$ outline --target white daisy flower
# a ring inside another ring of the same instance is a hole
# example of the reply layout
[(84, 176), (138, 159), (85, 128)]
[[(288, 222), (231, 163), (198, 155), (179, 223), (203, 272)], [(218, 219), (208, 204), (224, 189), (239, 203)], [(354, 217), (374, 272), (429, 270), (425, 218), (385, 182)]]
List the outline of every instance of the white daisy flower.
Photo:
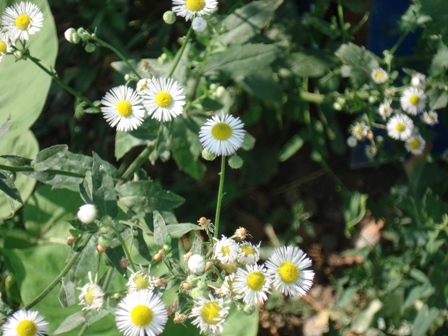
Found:
[(101, 110), (104, 117), (111, 127), (117, 126), (117, 131), (131, 131), (138, 128), (143, 123), (143, 119), (145, 115), (145, 110), (143, 106), (143, 100), (133, 89), (123, 85), (111, 89), (109, 92), (108, 91), (101, 101), (102, 105)]
[(2, 328), (3, 328), (3, 336), (46, 336), (48, 328), (48, 323), (43, 319), (45, 318), (35, 311), (19, 310), (12, 315), (8, 317)]
[(272, 278), (274, 288), (280, 291), (285, 295), (294, 296), (301, 296), (305, 295), (312, 285), (314, 276), (314, 271), (305, 269), (311, 266), (311, 261), (301, 249), (291, 246), (285, 246), (287, 247), (275, 248), (271, 256), (266, 262), (266, 266)]
[(171, 78), (154, 78), (150, 82), (146, 84), (147, 88), (142, 91), (142, 95), (144, 99), (143, 103), (148, 112), (148, 115), (157, 120), (163, 122), (168, 122), (175, 118), (183, 112), (183, 108), (186, 102), (184, 89), (182, 87), (178, 82)]
[(405, 147), (407, 151), (415, 155), (421, 155), (425, 147), (426, 141), (418, 134), (415, 135), (411, 136), (405, 143)]
[(258, 245), (254, 245), (249, 242), (243, 242), (239, 244), (238, 262), (242, 264), (249, 265), (256, 263), (259, 260), (260, 256), (260, 242)]
[(211, 118), (207, 120), (200, 130), (199, 137), (203, 147), (212, 153), (218, 156), (227, 156), (233, 154), (240, 148), (244, 140), (245, 132), (243, 128), (244, 125), (239, 118), (236, 118), (231, 115), (225, 115), (221, 111), (221, 116), (215, 115)]
[(216, 0), (173, 0), (173, 5), (172, 10), (176, 15), (184, 17), (187, 21), (195, 17), (202, 16), (209, 14), (217, 7), (218, 3)]
[(1, 23), (3, 27), (7, 29), (13, 41), (20, 40), (28, 40), (30, 35), (34, 34), (40, 30), (43, 26), (43, 15), (39, 8), (34, 4), (30, 2), (19, 2), (21, 3), (16, 3), (12, 6), (6, 7), (3, 14)]
[(202, 32), (205, 30), (207, 26), (207, 22), (204, 18), (200, 17), (195, 17), (192, 22), (192, 26), (193, 30), (194, 30), (198, 32)]
[(88, 273), (89, 282), (81, 288), (77, 288), (81, 290), (81, 294), (79, 296), (80, 305), (84, 305), (84, 308), (81, 310), (98, 310), (102, 307), (104, 300), (103, 301), (104, 292), (98, 284), (92, 280), (91, 272)]
[(412, 134), (414, 127), (413, 121), (406, 115), (402, 114), (397, 114), (389, 119), (386, 125), (387, 131), (389, 136), (394, 139), (404, 141), (408, 139)]
[(0, 62), (5, 54), (11, 52), (12, 50), (11, 42), (10, 39), (9, 35), (5, 32), (4, 31), (0, 31)]
[(393, 110), (391, 106), (392, 101), (393, 100), (389, 99), (380, 104), (379, 109), (378, 111), (384, 121), (385, 120), (390, 117), (393, 112)]
[(221, 287), (220, 287), (222, 294), (230, 299), (238, 300), (242, 298), (242, 295), (238, 294), (235, 290), (233, 285), (235, 277), (235, 273), (233, 273), (226, 276), (225, 277)]
[(412, 87), (421, 88), (427, 84), (427, 80), (425, 75), (421, 73), (414, 73), (416, 74), (412, 75), (411, 82)]
[(97, 214), (97, 209), (95, 205), (91, 204), (85, 204), (80, 207), (77, 213), (77, 216), (80, 221), (84, 224), (89, 224), (93, 222), (96, 218)]
[(236, 261), (238, 256), (239, 247), (237, 243), (233, 239), (222, 236), (222, 239), (216, 241), (214, 248), (214, 254), (215, 258), (219, 260), (222, 263), (232, 263)]
[(117, 327), (124, 336), (153, 336), (161, 334), (168, 319), (167, 310), (165, 305), (158, 296), (151, 291), (144, 289), (127, 294), (119, 304), (115, 314)]
[(438, 113), (432, 110), (428, 112), (424, 112), (421, 117), (422, 121), (426, 124), (429, 125), (433, 125), (438, 124)]
[(380, 68), (376, 68), (372, 70), (371, 75), (372, 78), (375, 83), (380, 84), (384, 83), (389, 79), (388, 74), (384, 69)]
[(194, 254), (188, 259), (187, 266), (189, 270), (195, 274), (200, 274), (204, 272), (205, 270), (205, 260), (203, 256), (199, 254)]
[(220, 334), (223, 330), (223, 324), (229, 312), (229, 301), (225, 300), (221, 298), (216, 298), (209, 294), (209, 298), (201, 297), (194, 301), (194, 305), (188, 317), (191, 318), (195, 318), (191, 323), (196, 326), (200, 329), (200, 333)]
[(424, 110), (425, 108), (427, 97), (425, 93), (421, 89), (413, 87), (408, 87), (403, 93), (400, 98), (401, 108), (407, 113), (411, 115), (416, 115)]
[(363, 121), (361, 122), (356, 122), (352, 125), (351, 125), (350, 129), (352, 136), (356, 138), (358, 140), (363, 140), (368, 134), (370, 130), (370, 127)]
[(126, 285), (128, 288), (128, 293), (141, 290), (145, 289), (150, 290), (154, 290), (156, 286), (156, 282), (158, 278), (152, 276), (147, 273), (143, 272), (143, 270), (140, 270), (136, 272), (132, 272), (132, 274), (129, 279)]
[(267, 294), (270, 293), (269, 289), (271, 285), (271, 279), (263, 265), (253, 264), (255, 265), (248, 265), (244, 268), (238, 268), (235, 277), (233, 284), (233, 288), (235, 292), (241, 295), (244, 302), (249, 305), (263, 304), (267, 299)]

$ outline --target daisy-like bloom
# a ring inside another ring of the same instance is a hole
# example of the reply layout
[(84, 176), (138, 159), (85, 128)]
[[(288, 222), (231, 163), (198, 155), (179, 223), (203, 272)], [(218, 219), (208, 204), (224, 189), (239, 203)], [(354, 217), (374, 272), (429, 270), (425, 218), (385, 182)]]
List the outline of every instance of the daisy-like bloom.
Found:
[(242, 298), (242, 295), (237, 293), (234, 288), (234, 285), (235, 273), (233, 273), (226, 276), (225, 277), (222, 285), (220, 289), (222, 294), (230, 299), (238, 300)]
[(388, 74), (384, 69), (380, 68), (376, 68), (372, 70), (371, 75), (372, 78), (375, 83), (380, 84), (384, 83), (389, 79)]
[(249, 242), (243, 242), (239, 244), (238, 262), (242, 264), (249, 265), (256, 263), (259, 260), (260, 256), (260, 242), (258, 245), (254, 245)]
[(168, 319), (167, 310), (165, 305), (158, 296), (151, 291), (144, 289), (145, 290), (135, 291), (126, 295), (123, 300), (119, 303), (115, 314), (117, 327), (124, 336), (155, 336), (161, 334)]
[(11, 42), (8, 34), (4, 31), (1, 31), (0, 29), (0, 62), (5, 54), (12, 51)]
[(294, 296), (301, 296), (305, 295), (312, 285), (314, 276), (314, 271), (305, 269), (311, 266), (311, 261), (301, 249), (291, 246), (285, 246), (287, 247), (276, 248), (266, 263), (268, 269), (268, 273), (271, 275), (273, 283), (273, 287), (280, 291), (285, 295)]
[(77, 216), (80, 221), (84, 224), (89, 224), (93, 222), (96, 218), (97, 214), (97, 209), (95, 205), (91, 204), (85, 204), (80, 207), (77, 213)]
[(233, 239), (223, 236), (222, 239), (216, 241), (214, 248), (214, 254), (215, 258), (219, 260), (220, 262), (225, 264), (228, 263), (232, 263), (236, 261), (238, 256), (239, 247), (237, 243)]
[(415, 155), (421, 155), (425, 147), (426, 141), (418, 134), (415, 135), (411, 136), (405, 143), (405, 147), (407, 151)]
[(163, 122), (168, 122), (175, 118), (183, 112), (183, 108), (186, 102), (184, 90), (178, 82), (171, 78), (157, 78), (153, 77), (149, 83), (146, 84), (147, 88), (142, 93), (144, 100), (143, 102), (148, 112), (148, 115), (157, 120)]
[(185, 17), (187, 21), (195, 17), (203, 16), (209, 14), (217, 7), (218, 3), (216, 0), (173, 0), (173, 5), (172, 9), (174, 13), (179, 16)]
[(438, 124), (438, 114), (434, 111), (432, 110), (428, 112), (424, 112), (421, 117), (422, 121), (426, 124), (429, 125), (433, 125)]
[(34, 4), (30, 2), (20, 2), (6, 8), (3, 14), (1, 23), (4, 28), (6, 28), (14, 41), (19, 40), (27, 41), (30, 35), (34, 34), (40, 30), (43, 26), (43, 15), (39, 8)]
[(420, 88), (426, 85), (427, 84), (427, 80), (425, 75), (421, 73), (416, 73), (412, 76), (411, 83), (411, 84), (413, 87)]
[(104, 293), (100, 286), (92, 280), (91, 272), (88, 273), (89, 282), (81, 288), (77, 288), (81, 290), (81, 294), (79, 296), (80, 305), (84, 305), (84, 308), (81, 310), (98, 310), (102, 307), (103, 303), (103, 299)]
[(187, 266), (189, 270), (195, 274), (200, 274), (204, 272), (205, 270), (205, 260), (203, 256), (199, 254), (194, 254), (188, 259)]
[(267, 294), (270, 293), (269, 289), (271, 285), (271, 279), (264, 266), (255, 264), (253, 265), (248, 265), (244, 268), (238, 268), (235, 277), (233, 285), (235, 292), (241, 295), (244, 302), (249, 305), (262, 304), (267, 300)]
[(351, 125), (350, 129), (352, 136), (356, 138), (358, 140), (363, 140), (368, 134), (370, 130), (370, 127), (363, 121), (361, 122), (356, 122), (352, 125)]
[(249, 233), (247, 229), (243, 227), (238, 227), (240, 228), (236, 229), (234, 234), (232, 237), (239, 241), (242, 241), (246, 239), (247, 238), (251, 239), (252, 238), (253, 238), (251, 234)]
[(218, 156), (226, 156), (231, 155), (237, 151), (241, 146), (244, 140), (245, 132), (243, 128), (244, 125), (239, 118), (236, 118), (231, 115), (225, 115), (221, 111), (221, 116), (215, 115), (211, 118), (207, 120), (200, 130), (199, 137), (203, 147), (212, 153)]
[(147, 273), (143, 272), (143, 270), (140, 270), (136, 272), (132, 272), (132, 274), (129, 279), (126, 285), (128, 288), (128, 293), (145, 289), (149, 290), (153, 290), (156, 286), (157, 277), (152, 276)]
[(143, 119), (145, 115), (145, 110), (143, 106), (143, 100), (133, 89), (123, 85), (111, 89), (109, 92), (108, 91), (101, 101), (102, 105), (101, 110), (104, 117), (111, 127), (117, 126), (117, 131), (131, 131), (138, 128), (143, 123)]
[(393, 110), (391, 106), (392, 101), (393, 100), (389, 99), (380, 104), (378, 112), (385, 121), (388, 117), (390, 117), (393, 112)]
[(191, 323), (196, 326), (200, 329), (200, 333), (209, 333), (213, 335), (222, 333), (223, 329), (223, 324), (229, 312), (229, 301), (225, 300), (221, 298), (216, 298), (209, 294), (209, 298), (201, 297), (194, 301), (194, 305), (188, 317), (191, 318), (195, 318)]
[(412, 134), (414, 127), (413, 121), (407, 116), (403, 114), (397, 114), (389, 119), (386, 125), (387, 131), (389, 136), (394, 139), (404, 141), (408, 139)]
[(7, 321), (3, 324), (3, 336), (43, 336), (47, 334), (48, 327), (48, 323), (43, 319), (45, 318), (35, 311), (20, 310), (15, 312), (12, 316), (8, 317)]
[(421, 112), (425, 109), (426, 101), (427, 98), (425, 93), (421, 89), (413, 87), (408, 87), (403, 93), (400, 98), (401, 108), (407, 113), (411, 115), (416, 115)]

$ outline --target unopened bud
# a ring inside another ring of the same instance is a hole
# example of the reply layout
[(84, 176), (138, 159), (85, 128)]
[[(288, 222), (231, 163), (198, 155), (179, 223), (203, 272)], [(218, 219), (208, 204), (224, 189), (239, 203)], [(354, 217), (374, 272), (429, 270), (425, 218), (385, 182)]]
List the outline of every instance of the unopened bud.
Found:
[(77, 216), (80, 221), (84, 224), (89, 224), (93, 222), (96, 218), (97, 214), (97, 210), (94, 204), (85, 204), (80, 207), (77, 213)]
[(252, 235), (248, 232), (246, 228), (242, 227), (239, 227), (235, 232), (234, 236), (236, 237), (234, 238), (241, 241), (246, 239), (247, 238), (252, 238)]
[(174, 12), (170, 11), (166, 11), (163, 15), (163, 19), (166, 24), (174, 24), (176, 20), (176, 14)]
[(240, 169), (243, 165), (244, 162), (242, 158), (235, 154), (228, 159), (228, 163), (231, 168), (234, 169)]
[(68, 42), (74, 44), (78, 44), (80, 40), (80, 37), (76, 30), (74, 28), (70, 28), (66, 30), (64, 34), (65, 37)]
[(167, 280), (163, 278), (159, 278), (155, 280), (155, 286), (158, 287), (165, 287), (167, 284)]
[(193, 299), (197, 299), (201, 297), (207, 297), (207, 290), (204, 290), (199, 288), (195, 288), (191, 290), (190, 295)]
[(67, 245), (69, 246), (73, 246), (74, 242), (76, 238), (77, 237), (72, 236), (68, 236), (67, 241)]
[(128, 267), (130, 264), (127, 258), (123, 257), (122, 258), (120, 261), (120, 267), (124, 269)]
[(205, 268), (205, 260), (203, 256), (198, 254), (195, 254), (190, 257), (189, 257), (187, 266), (190, 271), (196, 274), (199, 274), (204, 272)]
[(187, 318), (187, 315), (178, 313), (177, 311), (173, 320), (173, 322), (176, 324), (181, 324), (185, 322)]
[(96, 45), (92, 43), (87, 43), (85, 46), (85, 51), (89, 53), (91, 53), (95, 51), (96, 49)]
[(153, 256), (153, 260), (158, 261), (162, 259), (162, 255), (159, 253), (157, 253)]
[(98, 245), (97, 248), (97, 252), (101, 254), (105, 252), (107, 249), (107, 247), (104, 247), (100, 245)]
[(203, 149), (202, 153), (201, 154), (203, 158), (204, 159), (208, 161), (213, 161), (216, 157), (216, 155), (212, 153), (208, 150), (207, 149)]
[(215, 267), (213, 266), (215, 266), (213, 262), (209, 261), (210, 262), (207, 262), (205, 266), (205, 270), (207, 271), (213, 268)]
[(190, 258), (194, 253), (195, 252), (190, 252), (192, 251), (189, 252), (185, 254), (184, 253), (183, 259), (185, 262), (189, 262), (188, 261)]
[(192, 289), (193, 287), (188, 282), (184, 282), (182, 285), (182, 286), (184, 289), (184, 290), (188, 291)]

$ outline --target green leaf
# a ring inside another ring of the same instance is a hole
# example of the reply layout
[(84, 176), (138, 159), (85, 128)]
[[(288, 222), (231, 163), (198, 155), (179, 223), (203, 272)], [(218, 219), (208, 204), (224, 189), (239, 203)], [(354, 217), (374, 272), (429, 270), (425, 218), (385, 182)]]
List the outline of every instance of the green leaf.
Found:
[(218, 53), (211, 56), (205, 68), (204, 75), (208, 75), (214, 71), (223, 71), (228, 73), (235, 78), (242, 77), (256, 73), (261, 69), (267, 67), (279, 56), (281, 51), (277, 46), (264, 44), (246, 44), (241, 46), (237, 45), (231, 46), (221, 53)]
[(381, 301), (377, 299), (371, 301), (366, 309), (356, 316), (353, 322), (359, 332), (362, 333), (366, 332), (368, 329), (372, 324), (374, 320), (375, 314), (381, 309), (382, 305)]
[(191, 231), (198, 230), (202, 230), (202, 228), (198, 225), (187, 223), (182, 223), (180, 224), (171, 224), (166, 226), (167, 231), (169, 235), (173, 238), (179, 238)]
[(262, 28), (268, 24), (272, 17), (275, 10), (283, 1), (254, 1), (238, 9), (233, 13), (226, 17), (223, 22), (224, 26), (230, 31), (219, 36), (218, 41), (228, 44), (242, 44), (248, 41), (259, 32)]
[(436, 110), (445, 108), (448, 104), (448, 94), (446, 90), (437, 88), (434, 88), (427, 91), (427, 93), (430, 110)]
[(445, 44), (441, 43), (440, 42), (437, 52), (433, 58), (428, 72), (430, 76), (434, 77), (445, 74), (447, 69), (448, 69), (448, 48)]
[[(36, 139), (31, 131), (27, 130), (22, 134), (18, 136), (14, 136), (13, 133), (8, 133), (0, 144), (0, 155), (16, 155), (33, 158), (39, 152), (38, 144)], [(36, 182), (34, 179), (28, 177), (23, 173), (17, 173), (15, 176), (14, 185), (20, 195), (23, 202), (25, 202), (31, 194), (35, 186)], [(17, 201), (12, 201), (9, 197), (2, 193), (0, 193), (0, 218), (9, 218), (13, 213), (14, 209), (18, 209), (22, 206), (22, 203)], [(5, 159), (0, 158), (0, 164), (6, 164)], [(13, 210), (8, 203), (10, 199), (14, 208)], [(30, 159), (24, 159), (29, 163), (25, 165), (29, 165)]]
[(160, 245), (161, 245), (165, 244), (168, 234), (167, 227), (163, 218), (158, 211), (154, 211), (153, 214), (154, 235), (154, 240), (155, 244)]
[(61, 159), (65, 159), (68, 149), (68, 145), (57, 145), (43, 150), (38, 153), (36, 157), (32, 162), (33, 166), (36, 171), (43, 171), (51, 169), (61, 161)]
[(261, 71), (245, 77), (241, 80), (239, 82), (248, 93), (260, 99), (268, 101), (275, 101), (279, 102), (282, 98), (283, 90), (278, 80), (275, 79), (273, 71), (269, 68), (259, 69)]
[(369, 195), (359, 193), (358, 191), (354, 191), (347, 194), (344, 191), (342, 194), (344, 201), (345, 205), (344, 216), (346, 223), (346, 227), (345, 231), (348, 236), (355, 225), (359, 223), (365, 215), (366, 211), (366, 202)]
[(399, 28), (403, 33), (407, 33), (415, 31), (419, 27), (425, 27), (426, 23), (432, 20), (430, 16), (426, 15), (425, 16), (421, 10), (421, 6), (422, 7), (420, 3), (416, 3), (409, 6), (407, 10), (400, 19), (398, 23)]
[(75, 304), (76, 303), (75, 284), (71, 281), (65, 278), (62, 278), (61, 283), (60, 292), (59, 290), (58, 298), (61, 305), (61, 306), (65, 308)]
[(248, 315), (242, 313), (236, 309), (236, 305), (232, 302), (230, 311), (225, 323), (222, 335), (225, 336), (255, 336), (258, 334), (258, 330), (259, 314), (257, 308), (252, 314)]
[(328, 72), (331, 68), (335, 66), (337, 62), (336, 58), (328, 53), (323, 51), (310, 50), (306, 50), (300, 52), (292, 53), (289, 59), (289, 63), (291, 71), (295, 74), (299, 76), (314, 77), (318, 77), (322, 76)]
[(448, 18), (448, 14), (446, 10), (446, 1), (442, 0), (433, 0), (429, 1), (421, 1), (421, 13), (430, 17), (432, 20), (427, 20), (423, 34), (424, 38), (428, 38), (432, 35), (438, 35), (442, 36), (442, 39), (445, 44), (448, 44), (448, 28), (447, 24)]
[(80, 311), (73, 314), (67, 317), (61, 324), (53, 333), (53, 335), (57, 335), (65, 333), (70, 331), (84, 324), (85, 322), (85, 313)]
[(170, 211), (179, 206), (184, 202), (183, 198), (169, 191), (163, 190), (159, 185), (152, 181), (132, 181), (121, 185), (116, 188), (119, 198), (119, 202), (136, 213), (151, 213), (156, 210), (161, 212), (165, 210)]
[(9, 129), (11, 122), (10, 117), (8, 117), (8, 118), (0, 128), (0, 143), (4, 138)]
[[(112, 176), (110, 176), (104, 167), (103, 162), (99, 156), (95, 153), (93, 153), (92, 176), (91, 175), (92, 185), (92, 198), (93, 204), (95, 204), (98, 210), (99, 217), (107, 215), (113, 218), (117, 215), (118, 211), (117, 201), (117, 197)], [(88, 178), (86, 175), (86, 179)]]
[(283, 162), (287, 160), (292, 156), (299, 150), (301, 149), (305, 141), (304, 140), (303, 136), (300, 134), (295, 134), (282, 149), (279, 154), (279, 158), (278, 158), (280, 162)]
[(342, 62), (348, 66), (348, 71), (345, 71), (344, 75), (348, 77), (353, 77), (360, 82), (370, 82), (371, 70), (379, 67), (379, 64), (374, 55), (363, 47), (358, 46), (352, 43), (347, 44), (343, 44), (335, 53), (335, 54)]
[[(0, 124), (3, 124), (11, 115), (11, 123), (8, 131), (11, 137), (18, 136), (26, 130), (33, 124), (40, 114), (45, 103), (52, 79), (30, 60), (16, 62), (14, 55), (5, 55), (0, 63), (0, 72), (4, 78), (9, 79), (0, 81)], [(31, 55), (41, 60), (41, 63), (48, 68), (53, 68), (55, 64), (58, 42), (54, 20), (49, 6), (46, 0), (37, 0), (32, 2), (39, 7), (43, 14), (44, 18), (44, 24), (40, 31), (35, 34), (30, 36), (29, 42)], [(6, 4), (3, 0), (0, 5), (0, 12), (2, 12)]]
[[(115, 268), (120, 275), (124, 276), (126, 273), (126, 269), (123, 269), (120, 264), (121, 259), (126, 256), (122, 245), (120, 245), (113, 247), (109, 247), (107, 248), (105, 253), (110, 262)], [(125, 234), (119, 233), (123, 236), (125, 236)], [(123, 237), (124, 240), (127, 237)]]
[(429, 309), (427, 303), (419, 310), (418, 314), (413, 323), (413, 329), (412, 336), (423, 336), (427, 335), (427, 331), (433, 326), (435, 321), (439, 316), (441, 314), (438, 309), (434, 308)]
[(16, 201), (23, 204), (19, 191), (16, 188), (13, 181), (9, 175), (8, 176), (8, 172), (0, 170), (0, 190), (4, 192), (7, 196)]

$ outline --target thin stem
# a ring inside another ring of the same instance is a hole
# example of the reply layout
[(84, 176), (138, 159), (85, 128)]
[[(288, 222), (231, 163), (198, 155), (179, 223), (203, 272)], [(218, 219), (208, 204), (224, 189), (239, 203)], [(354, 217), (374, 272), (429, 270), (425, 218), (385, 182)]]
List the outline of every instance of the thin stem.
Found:
[(223, 189), (224, 185), (224, 181), (226, 162), (226, 156), (222, 155), (224, 156), (221, 156), (221, 166), (220, 177), (218, 195), (217, 200), (217, 204), (215, 218), (215, 226), (214, 237), (217, 238), (219, 234), (219, 222), (222, 203), (223, 195), (224, 197)]
[(131, 255), (123, 238), (120, 233), (114, 226), (115, 225), (110, 225), (110, 227), (114, 232), (119, 240), (124, 250), (126, 257), (128, 260), (133, 271), (135, 272), (136, 270), (134, 263), (133, 263)]
[(301, 91), (300, 94), (300, 98), (308, 102), (319, 104), (323, 103), (325, 99), (325, 96), (321, 94), (318, 94), (310, 92), (305, 91)]
[(153, 149), (153, 145), (151, 144), (152, 145), (147, 145), (147, 146), (138, 156), (131, 164), (123, 174), (122, 177), (124, 179), (130, 179), (135, 172), (140, 168), (143, 163), (147, 160)]
[(74, 253), (69, 261), (59, 275), (54, 279), (52, 283), (51, 283), (33, 300), (27, 305), (23, 309), (28, 310), (34, 306), (38, 303), (54, 288), (69, 271), (79, 258), (80, 252), (74, 252)]
[(110, 50), (118, 56), (130, 69), (140, 80), (142, 78), (133, 66), (124, 55), (113, 46), (97, 37), (95, 34), (92, 34), (92, 39), (97, 42), (100, 46), (104, 47)]
[(89, 325), (86, 323), (85, 323), (82, 328), (78, 334), (78, 336), (80, 336), (84, 335), (86, 330), (88, 329)]
[(95, 107), (94, 103), (88, 99), (83, 96), (78, 92), (69, 86), (58, 77), (56, 73), (48, 69), (43, 65), (40, 62), (40, 60), (30, 55), (30, 56), (27, 57), (34, 63), (42, 70), (46, 73), (56, 82), (63, 88), (81, 101), (83, 101), (90, 105), (91, 107)]
[(183, 53), (185, 49), (192, 32), (192, 27), (191, 25), (184, 40), (181, 48), (177, 55), (177, 57), (169, 74), (168, 77), (172, 77), (173, 74), (179, 63)]
[(114, 269), (114, 268), (109, 266), (107, 269), (106, 277), (102, 286), (103, 290), (106, 292), (110, 283)]
[(338, 19), (341, 31), (342, 42), (345, 43), (347, 42), (347, 33), (345, 29), (344, 18), (344, 14), (343, 7), (340, 0), (338, 2), (337, 8), (338, 18)]

